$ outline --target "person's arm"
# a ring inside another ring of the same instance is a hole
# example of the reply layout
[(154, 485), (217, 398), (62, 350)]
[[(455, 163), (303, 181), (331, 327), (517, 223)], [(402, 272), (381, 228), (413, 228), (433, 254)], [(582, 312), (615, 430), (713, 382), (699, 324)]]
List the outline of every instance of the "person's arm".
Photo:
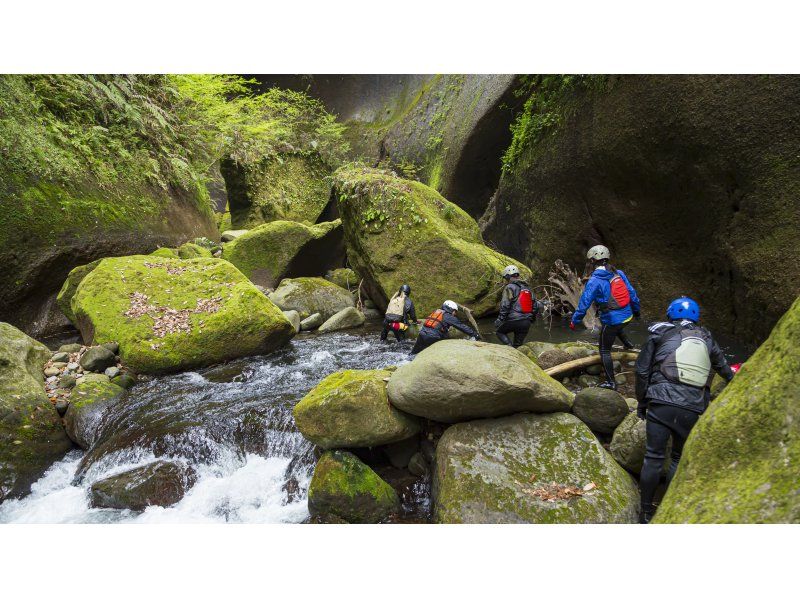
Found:
[(414, 304), (412, 300), (408, 299), (409, 307), (407, 311), (408, 316), (411, 322), (416, 323), (417, 321), (417, 317)]
[(646, 394), (649, 383), (653, 360), (655, 353), (655, 336), (651, 334), (648, 340), (642, 348), (636, 362), (635, 371), (635, 392), (638, 405), (637, 413), (640, 418), (644, 419), (647, 403)]
[(635, 289), (630, 282), (624, 272), (618, 271), (625, 283), (629, 293), (632, 311), (634, 316), (637, 317), (640, 315), (640, 301), (637, 294)]
[(466, 324), (462, 322), (455, 316), (451, 314), (445, 314), (444, 319), (447, 324), (455, 328), (465, 334), (472, 337), (479, 338), (480, 336), (477, 331), (473, 330), (473, 328)]
[(723, 352), (715, 340), (711, 339), (710, 355), (712, 368), (729, 383), (732, 379), (734, 375)]
[(501, 323), (506, 320), (512, 305), (513, 292), (510, 287), (510, 285), (506, 285), (502, 293), (502, 297), (498, 316), (496, 321)]
[(580, 298), (579, 303), (572, 317), (572, 323), (577, 325), (583, 320), (594, 299), (594, 296), (597, 286), (594, 279), (590, 279), (586, 284), (585, 288)]

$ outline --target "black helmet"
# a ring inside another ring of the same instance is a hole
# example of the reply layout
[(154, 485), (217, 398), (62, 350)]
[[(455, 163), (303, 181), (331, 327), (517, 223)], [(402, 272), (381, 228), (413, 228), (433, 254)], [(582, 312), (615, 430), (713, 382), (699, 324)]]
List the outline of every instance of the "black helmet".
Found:
[(407, 296), (410, 296), (411, 292), (411, 287), (407, 284), (403, 284), (400, 288), (399, 293), (403, 293)]

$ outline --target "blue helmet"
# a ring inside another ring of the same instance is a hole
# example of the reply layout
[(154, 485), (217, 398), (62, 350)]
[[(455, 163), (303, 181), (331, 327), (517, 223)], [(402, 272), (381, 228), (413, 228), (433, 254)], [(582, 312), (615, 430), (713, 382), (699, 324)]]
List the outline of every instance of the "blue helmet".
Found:
[(688, 297), (683, 296), (672, 301), (668, 307), (667, 312), (668, 319), (672, 320), (685, 319), (697, 322), (700, 316), (700, 308), (696, 301)]

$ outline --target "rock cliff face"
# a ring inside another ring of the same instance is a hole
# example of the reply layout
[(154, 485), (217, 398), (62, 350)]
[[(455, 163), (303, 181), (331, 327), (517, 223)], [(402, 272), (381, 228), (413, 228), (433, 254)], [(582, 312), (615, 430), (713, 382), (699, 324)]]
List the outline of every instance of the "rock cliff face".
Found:
[(645, 316), (660, 317), (668, 300), (685, 292), (700, 300), (706, 321), (714, 330), (723, 330), (751, 342), (761, 341), (800, 292), (800, 155), (796, 148), (800, 125), (800, 78), (755, 76), (608, 76), (602, 86), (567, 89), (556, 104), (562, 122), (527, 146), (510, 172), (503, 176), (493, 202), (483, 220), (483, 236), (504, 252), (529, 263), (541, 281), (557, 257), (582, 268), (587, 247), (599, 242), (609, 245), (617, 265), (624, 268), (641, 292)]
[(353, 157), (361, 157), (372, 163), (388, 160), (397, 165), (414, 165), (420, 180), (455, 202), (476, 219), (483, 213), (500, 177), (500, 162), (497, 158), (512, 140), (509, 126), (513, 117), (512, 108), (517, 101), (513, 95), (516, 79), (514, 75), (292, 75), (282, 76), (260, 75), (258, 79), (266, 86), (280, 86), (306, 91), (319, 99), (348, 126), (347, 134)]

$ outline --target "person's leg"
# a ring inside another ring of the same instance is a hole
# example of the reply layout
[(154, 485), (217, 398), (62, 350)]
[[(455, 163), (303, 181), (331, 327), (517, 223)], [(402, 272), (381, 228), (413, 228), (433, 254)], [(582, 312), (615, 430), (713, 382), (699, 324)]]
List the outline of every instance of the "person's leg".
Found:
[(603, 324), (600, 331), (599, 342), (599, 352), (603, 368), (606, 378), (606, 385), (612, 388), (616, 388), (614, 377), (613, 360), (611, 356), (611, 350), (613, 342), (617, 335), (617, 327)]
[(438, 339), (430, 337), (420, 334), (417, 338), (414, 346), (411, 351), (411, 354), (416, 354), (420, 352), (429, 346), (435, 343)]
[(630, 350), (634, 348), (633, 344), (628, 337), (624, 330), (624, 329), (627, 324), (622, 324), (624, 325), (620, 325), (619, 329), (617, 332), (617, 336), (620, 340), (626, 350)]
[(381, 341), (385, 341), (387, 340), (388, 332), (390, 328), (390, 322), (384, 319), (383, 326), (380, 336)]
[(402, 342), (404, 338), (403, 332), (397, 328), (398, 329), (392, 328), (392, 331), (398, 343)]
[(506, 321), (501, 324), (496, 330), (496, 334), (499, 339), (502, 343), (506, 345), (513, 346), (512, 340), (508, 337), (508, 334), (511, 330), (510, 323)]
[(653, 500), (666, 454), (666, 448), (671, 435), (670, 429), (659, 421), (652, 408), (648, 410), (646, 425), (646, 452), (640, 476), (641, 508), (640, 517), (640, 523), (649, 523), (655, 512)]
[(513, 346), (516, 348), (520, 347), (525, 341), (525, 339), (529, 331), (531, 324), (530, 320), (525, 319), (516, 321), (515, 325)]
[(671, 482), (677, 470), (685, 442), (688, 436), (698, 419), (700, 414), (676, 407), (670, 409), (674, 415), (670, 418), (674, 423), (673, 428), (672, 440), (671, 461), (667, 476), (667, 485)]

